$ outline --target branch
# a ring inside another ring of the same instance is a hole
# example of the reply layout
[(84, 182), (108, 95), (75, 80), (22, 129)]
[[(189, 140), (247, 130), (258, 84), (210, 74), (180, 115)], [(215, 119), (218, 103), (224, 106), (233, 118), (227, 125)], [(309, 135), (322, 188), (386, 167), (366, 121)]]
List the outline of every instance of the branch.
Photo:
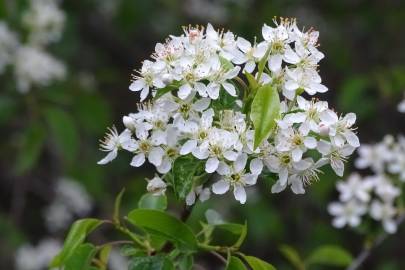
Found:
[[(346, 270), (357, 270), (368, 258), (371, 254), (371, 252), (382, 244), (382, 243), (391, 235), (387, 233), (383, 233), (378, 237), (377, 237), (375, 241), (369, 246), (364, 248), (361, 253), (360, 253)], [(405, 220), (405, 213), (404, 213), (398, 217), (396, 221), (397, 226), (400, 226)]]

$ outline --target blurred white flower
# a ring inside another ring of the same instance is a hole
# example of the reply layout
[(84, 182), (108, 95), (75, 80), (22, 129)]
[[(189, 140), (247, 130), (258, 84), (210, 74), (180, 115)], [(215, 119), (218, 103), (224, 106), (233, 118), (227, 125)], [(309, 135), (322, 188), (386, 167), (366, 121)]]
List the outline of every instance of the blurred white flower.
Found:
[(44, 86), (48, 86), (52, 81), (62, 79), (66, 76), (66, 69), (64, 64), (43, 50), (38, 48), (26, 46), (22, 46), (17, 49), (15, 63), (15, 73), (17, 84), (17, 89), (22, 93), (28, 92), (33, 85)]
[(382, 203), (376, 200), (371, 203), (370, 212), (371, 217), (375, 219), (376, 220), (381, 221), (386, 232), (391, 233), (395, 233), (397, 229), (397, 225), (395, 219), (394, 219), (397, 213), (396, 207), (395, 209), (392, 204), (388, 202)]
[(86, 191), (83, 186), (76, 181), (68, 178), (60, 178), (56, 184), (54, 199), (50, 205), (46, 209), (45, 207), (44, 215), (48, 229), (53, 232), (68, 227), (74, 216), (82, 217), (88, 214), (92, 207), (92, 201), (89, 195)]
[(29, 38), (30, 44), (40, 45), (58, 41), (61, 37), (65, 21), (65, 14), (58, 6), (56, 0), (30, 0), (30, 7), (23, 15), (22, 20), (26, 27), (30, 30)]
[(13, 62), (15, 50), (18, 46), (18, 41), (16, 35), (11, 31), (6, 23), (2, 21), (0, 21), (0, 74), (4, 72), (5, 67)]
[(329, 213), (335, 217), (332, 222), (333, 226), (337, 228), (341, 228), (347, 225), (351, 227), (357, 227), (361, 222), (361, 216), (366, 213), (367, 209), (364, 204), (357, 202), (354, 199), (344, 203), (334, 202), (328, 205), (328, 209)]
[(23, 246), (19, 247), (15, 254), (15, 264), (16, 270), (39, 270), (48, 269), (48, 266), (53, 257), (58, 254), (58, 253), (62, 247), (62, 243), (57, 240), (53, 239), (43, 239), (37, 246), (33, 246), (30, 244), (24, 244)]

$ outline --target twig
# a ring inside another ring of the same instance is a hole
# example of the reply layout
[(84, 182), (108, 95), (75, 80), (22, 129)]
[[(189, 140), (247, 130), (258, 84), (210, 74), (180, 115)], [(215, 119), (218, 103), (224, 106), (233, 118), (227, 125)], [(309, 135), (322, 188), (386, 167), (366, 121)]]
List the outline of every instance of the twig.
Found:
[(220, 254), (219, 253), (214, 251), (210, 251), (210, 255), (211, 254), (217, 258), (223, 263), (226, 265), (227, 264), (227, 260)]
[[(359, 269), (359, 268), (371, 254), (372, 250), (376, 249), (379, 246), (391, 235), (387, 233), (382, 233), (370, 246), (366, 246), (361, 252), (353, 261), (349, 267), (345, 270), (354, 270)], [(405, 213), (404, 213), (398, 217), (396, 221), (396, 225), (398, 226), (402, 224), (405, 220)]]

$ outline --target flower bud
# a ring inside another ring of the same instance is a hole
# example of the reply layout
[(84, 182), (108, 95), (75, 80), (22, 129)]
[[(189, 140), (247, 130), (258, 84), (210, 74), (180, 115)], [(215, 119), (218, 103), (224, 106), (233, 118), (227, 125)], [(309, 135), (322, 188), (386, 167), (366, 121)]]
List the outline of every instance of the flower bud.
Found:
[(135, 122), (133, 118), (128, 116), (124, 116), (123, 119), (123, 123), (125, 127), (132, 131), (136, 130), (135, 129)]
[(147, 191), (157, 196), (162, 195), (165, 193), (167, 185), (166, 184), (160, 177), (156, 176), (153, 179), (149, 180), (148, 184), (147, 185)]
[(325, 136), (329, 135), (329, 130), (330, 130), (328, 125), (324, 124), (325, 123), (320, 123), (319, 126), (319, 133), (321, 136)]

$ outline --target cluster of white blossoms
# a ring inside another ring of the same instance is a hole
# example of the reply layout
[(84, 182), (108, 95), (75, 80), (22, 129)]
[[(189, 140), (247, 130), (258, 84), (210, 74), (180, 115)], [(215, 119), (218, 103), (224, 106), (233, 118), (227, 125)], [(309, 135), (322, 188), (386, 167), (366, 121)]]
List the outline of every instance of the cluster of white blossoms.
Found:
[[(177, 158), (187, 156), (199, 162), (204, 162), (205, 174), (214, 176), (203, 179), (214, 179), (213, 184), (209, 181), (196, 181), (186, 200), (190, 205), (198, 198), (202, 200), (209, 198), (211, 191), (216, 194), (223, 194), (232, 189), (236, 200), (243, 204), (246, 200), (245, 187), (255, 185), (259, 176), (273, 174), (277, 180), (272, 188), (272, 192), (279, 192), (290, 186), (294, 193), (305, 193), (304, 186), (319, 178), (320, 167), (329, 163), (338, 176), (343, 175), (345, 161), (360, 144), (353, 127), (357, 117), (352, 112), (342, 117), (329, 108), (327, 103), (311, 97), (305, 98), (303, 94), (311, 96), (328, 90), (322, 83), (318, 71), (318, 63), (324, 56), (318, 49), (318, 32), (311, 29), (306, 32), (301, 31), (294, 20), (283, 19), (272, 27), (265, 24), (262, 29), (263, 40), (251, 42), (228, 31), (216, 31), (209, 23), (207, 27), (186, 27), (182, 35), (169, 37), (164, 44), (158, 43), (150, 60), (145, 60), (129, 87), (131, 91), (140, 92), (141, 101), (152, 95), (150, 100), (139, 104), (138, 111), (123, 117), (123, 123), (126, 129), (120, 133), (113, 127), (101, 143), (101, 149), (109, 153), (98, 163), (105, 164), (115, 159), (119, 150), (125, 150), (135, 155), (129, 165), (140, 168), (146, 161), (155, 166), (159, 175), (148, 182), (148, 191), (161, 195), (171, 183), (166, 175), (170, 173)], [(271, 86), (282, 99), (274, 120), (274, 126), (267, 137), (255, 143), (255, 127), (249, 110), (257, 90), (254, 86)]]
[(4, 21), (0, 21), (0, 74), (4, 73), (8, 65), (13, 68), (17, 84), (17, 90), (22, 93), (28, 92), (33, 85), (42, 86), (46, 86), (55, 80), (63, 79), (66, 74), (66, 69), (64, 64), (46, 51), (47, 45), (60, 39), (65, 20), (65, 14), (58, 6), (56, 0), (31, 0), (29, 9), (22, 14), (22, 25), (28, 33), (28, 37), (20, 37), (26, 42), (20, 42), (17, 34), (12, 31)]
[(70, 224), (75, 216), (78, 217), (82, 217), (88, 214), (92, 207), (92, 201), (89, 195), (86, 191), (83, 186), (76, 181), (66, 178), (62, 178), (56, 182), (54, 200), (45, 208), (44, 213), (47, 229), (52, 232), (56, 232), (67, 228)]
[(396, 142), (392, 136), (387, 135), (382, 142), (372, 145), (362, 145), (358, 150), (359, 156), (355, 163), (356, 167), (360, 169), (371, 169), (375, 175), (362, 178), (359, 174), (355, 173), (349, 176), (346, 181), (337, 182), (337, 189), (340, 193), (339, 202), (334, 202), (329, 205), (329, 213), (335, 216), (333, 223), (334, 226), (340, 228), (348, 225), (355, 228), (361, 224), (361, 218), (367, 214), (373, 219), (377, 221), (381, 221), (385, 231), (389, 233), (395, 233), (397, 228), (396, 218), (404, 211), (400, 207), (401, 187), (405, 181), (405, 138), (400, 136)]

